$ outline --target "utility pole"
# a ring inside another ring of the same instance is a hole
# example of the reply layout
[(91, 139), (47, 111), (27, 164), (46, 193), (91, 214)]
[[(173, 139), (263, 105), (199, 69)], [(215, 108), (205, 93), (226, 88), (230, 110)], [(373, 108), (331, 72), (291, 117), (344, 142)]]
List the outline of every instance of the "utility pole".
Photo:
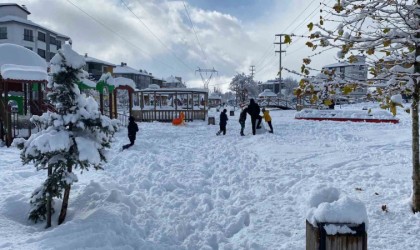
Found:
[(255, 66), (254, 65), (250, 66), (251, 68), (250, 69), (252, 78), (254, 76), (255, 68)]
[[(196, 69), (196, 74), (198, 71), (200, 75), (204, 84), (204, 89), (208, 89), (209, 84), (214, 74), (218, 74), (218, 71), (213, 68), (214, 69), (202, 69), (199, 67), (197, 71)], [(209, 77), (205, 77), (204, 74), (205, 72), (205, 75), (209, 74)]]
[(278, 42), (273, 43), (279, 45), (279, 50), (277, 51), (276, 49), (275, 53), (279, 53), (279, 84), (280, 98), (282, 94), (282, 79), (281, 75), (282, 69), (282, 53), (284, 53), (287, 51), (283, 50), (282, 49), (282, 44), (286, 44), (284, 43), (282, 43), (282, 37), (286, 35), (287, 34), (276, 34), (275, 36), (280, 38), (280, 41)]

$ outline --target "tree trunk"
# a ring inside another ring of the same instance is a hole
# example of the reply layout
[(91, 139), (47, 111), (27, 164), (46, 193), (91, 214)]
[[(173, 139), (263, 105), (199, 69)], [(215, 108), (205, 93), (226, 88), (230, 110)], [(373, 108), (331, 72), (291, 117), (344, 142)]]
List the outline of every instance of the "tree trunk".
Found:
[[(413, 96), (412, 109), (412, 153), (413, 173), (412, 177), (413, 181), (412, 208), (414, 212), (420, 212), (420, 171), (419, 148), (419, 109), (418, 111), (420, 95), (418, 78), (413, 79), (415, 84)], [(420, 63), (415, 59), (414, 67), (414, 73), (420, 73)], [(420, 45), (416, 43), (416, 49), (415, 58), (420, 57)], [(415, 38), (420, 39), (420, 33), (417, 33)], [(416, 15), (418, 23), (420, 20), (420, 16)], [(417, 0), (417, 5), (420, 5), (420, 0)]]
[[(63, 199), (63, 201), (60, 214), (58, 220), (58, 225), (61, 225), (64, 221), (65, 220), (67, 211), (69, 198), (71, 189), (71, 185), (68, 185), (65, 189)], [(68, 166), (68, 172), (71, 173), (72, 171), (72, 165)]]
[[(51, 226), (52, 208), (52, 199), (50, 191), (50, 188), (48, 188), (47, 191), (47, 202), (46, 206), (47, 214), (47, 221), (46, 228), (52, 227)], [(49, 165), (48, 168), (48, 179), (52, 174), (52, 166)]]

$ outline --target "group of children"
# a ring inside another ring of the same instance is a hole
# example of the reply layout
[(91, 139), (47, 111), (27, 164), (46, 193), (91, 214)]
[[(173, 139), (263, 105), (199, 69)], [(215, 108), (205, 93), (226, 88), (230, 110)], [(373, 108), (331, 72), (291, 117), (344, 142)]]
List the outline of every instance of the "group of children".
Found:
[[(260, 115), (260, 108), (258, 104), (251, 98), (250, 103), (247, 107), (243, 107), (239, 117), (239, 121), (241, 128), (240, 135), (245, 137), (244, 131), (245, 127), (245, 123), (248, 113), (251, 117), (252, 131), (254, 136), (256, 134), (256, 130), (261, 128), (262, 117), (266, 121), (270, 128), (269, 133), (273, 133), (272, 120), (271, 116), (269, 115), (269, 111), (264, 108), (262, 110), (263, 116)], [(228, 119), (227, 115), (227, 111), (225, 108), (220, 115), (220, 130), (215, 135), (219, 135), (223, 133), (224, 136), (226, 133), (226, 127)], [(258, 125), (257, 123), (258, 120)]]

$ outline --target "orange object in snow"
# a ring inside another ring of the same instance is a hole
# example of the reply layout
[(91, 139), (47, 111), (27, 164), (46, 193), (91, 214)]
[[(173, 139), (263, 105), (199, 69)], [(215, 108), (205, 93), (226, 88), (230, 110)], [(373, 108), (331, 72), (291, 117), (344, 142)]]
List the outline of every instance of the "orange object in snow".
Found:
[(180, 112), (180, 116), (179, 118), (175, 118), (172, 120), (172, 124), (176, 126), (181, 125), (185, 124), (184, 123), (184, 120), (185, 116), (184, 112)]

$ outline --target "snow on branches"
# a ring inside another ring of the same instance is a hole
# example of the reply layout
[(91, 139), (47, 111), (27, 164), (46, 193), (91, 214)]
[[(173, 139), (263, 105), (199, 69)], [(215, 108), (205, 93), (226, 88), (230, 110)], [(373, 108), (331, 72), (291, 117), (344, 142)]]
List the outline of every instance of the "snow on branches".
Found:
[(48, 98), (57, 112), (48, 112), (38, 116), (34, 115), (31, 120), (35, 125), (42, 129), (39, 133), (31, 135), (30, 139), (15, 139), (14, 145), (21, 149), (21, 158), (24, 164), (33, 163), (37, 170), (43, 169), (48, 170), (48, 178), (33, 194), (31, 200), (32, 208), (29, 218), (34, 221), (43, 220), (47, 214), (47, 199), (62, 198), (63, 190), (68, 189), (73, 182), (78, 181), (71, 169), (88, 170), (90, 166), (96, 169), (102, 169), (102, 164), (106, 162), (106, 149), (110, 147), (111, 140), (118, 127), (118, 122), (102, 115), (98, 109), (98, 105), (94, 99), (81, 93), (78, 87), (78, 82), (87, 75), (82, 69), (85, 63), (84, 58), (72, 50), (70, 46), (66, 44), (51, 60), (52, 78), (48, 85)]

